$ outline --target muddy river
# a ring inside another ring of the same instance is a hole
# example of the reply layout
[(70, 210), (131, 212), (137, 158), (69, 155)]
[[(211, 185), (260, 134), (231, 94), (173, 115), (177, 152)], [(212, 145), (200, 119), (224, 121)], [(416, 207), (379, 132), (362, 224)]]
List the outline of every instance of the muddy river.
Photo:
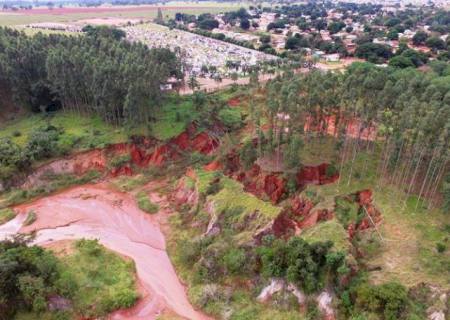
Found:
[[(37, 231), (35, 244), (44, 245), (60, 240), (67, 240), (84, 238), (97, 239), (106, 247), (122, 255), (130, 257), (135, 262), (138, 280), (145, 293), (145, 298), (140, 300), (136, 306), (129, 310), (120, 311), (111, 315), (110, 319), (154, 319), (164, 311), (171, 311), (186, 319), (207, 319), (202, 314), (196, 311), (188, 301), (184, 287), (180, 281), (169, 259), (165, 249), (165, 240), (160, 228), (156, 217), (144, 213), (138, 209), (131, 195), (110, 190), (105, 184), (95, 184), (76, 187), (15, 208), (19, 213), (16, 218), (0, 226), (0, 239), (18, 233)], [(37, 221), (31, 225), (23, 228), (22, 224), (31, 209), (37, 214)]]

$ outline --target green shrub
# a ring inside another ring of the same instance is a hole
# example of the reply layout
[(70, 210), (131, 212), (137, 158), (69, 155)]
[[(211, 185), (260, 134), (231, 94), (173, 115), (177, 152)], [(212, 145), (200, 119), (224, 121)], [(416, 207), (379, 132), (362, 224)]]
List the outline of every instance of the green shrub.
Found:
[(157, 213), (159, 211), (159, 207), (158, 205), (151, 202), (148, 196), (145, 191), (140, 191), (137, 195), (136, 197), (137, 203), (140, 209), (148, 213), (153, 214)]
[(0, 209), (0, 225), (1, 225), (11, 220), (15, 217), (15, 213), (12, 209), (8, 208), (3, 208), (5, 209)]
[(274, 240), (269, 246), (263, 246), (258, 248), (262, 266), (261, 272), (264, 277), (269, 278), (273, 277), (280, 278), (284, 278), (297, 285), (307, 293), (315, 292), (323, 287), (324, 274), (328, 273), (336, 275), (340, 267), (345, 263), (342, 254), (329, 252), (333, 245), (332, 241), (308, 243), (304, 239), (297, 237), (292, 237), (289, 241), (285, 242), (284, 240), (278, 239)]
[(381, 316), (382, 319), (387, 320), (394, 320), (401, 319), (408, 307), (409, 301), (406, 288), (398, 283), (391, 282), (380, 285), (374, 286), (367, 284), (361, 285), (356, 291), (356, 300), (355, 302), (357, 310), (373, 312)]
[(335, 203), (336, 203), (335, 210), (336, 215), (339, 221), (346, 228), (352, 223), (356, 222), (365, 215), (364, 214), (359, 212), (359, 207), (357, 203), (353, 202), (348, 199), (344, 197), (337, 197)]
[[(75, 243), (75, 252), (62, 258), (62, 268), (64, 275), (57, 284), (61, 286), (60, 291), (65, 292), (70, 292), (74, 310), (83, 317), (92, 318), (100, 318), (117, 309), (130, 307), (135, 303), (138, 297), (135, 287), (135, 267), (133, 262), (125, 260), (119, 256), (107, 250), (96, 240), (80, 240)], [(72, 277), (74, 281), (70, 280)]]
[(130, 154), (124, 154), (122, 155), (116, 156), (111, 159), (108, 164), (110, 168), (117, 168), (121, 167), (126, 164), (131, 160), (131, 158)]
[(337, 173), (338, 175), (338, 170), (334, 163), (332, 163), (328, 165), (326, 169), (326, 176), (328, 177), (332, 177), (336, 175)]
[(243, 146), (240, 150), (240, 161), (241, 161), (244, 168), (246, 170), (250, 169), (254, 163), (257, 159), (257, 154), (255, 151), (255, 149), (251, 140), (249, 140), (245, 142)]
[(223, 187), (220, 180), (221, 176), (219, 175), (215, 175), (214, 179), (211, 180), (205, 192), (205, 196), (217, 194)]
[(191, 152), (189, 156), (189, 163), (192, 165), (200, 165), (208, 163), (210, 161), (210, 157), (199, 152)]
[(245, 251), (243, 249), (231, 248), (223, 257), (223, 263), (225, 267), (230, 274), (240, 274), (244, 273), (245, 265), (247, 260)]
[(240, 128), (242, 125), (242, 118), (240, 110), (237, 108), (228, 108), (228, 107), (220, 110), (218, 114), (220, 121), (227, 127), (232, 130)]
[(60, 153), (58, 142), (60, 135), (59, 131), (55, 127), (51, 126), (47, 126), (35, 130), (29, 135), (27, 144), (25, 150), (27, 157), (34, 160), (39, 160), (52, 157)]
[(201, 292), (197, 297), (196, 301), (194, 301), (195, 304), (204, 308), (205, 307), (209, 304), (215, 302), (217, 302), (223, 299), (224, 295), (223, 291), (219, 285), (215, 284), (207, 284), (201, 287)]
[(201, 251), (204, 246), (204, 242), (200, 239), (191, 240), (187, 239), (182, 239), (177, 242), (177, 255), (179, 258), (181, 263), (185, 266), (191, 267), (198, 261), (201, 256)]
[(72, 135), (64, 134), (66, 135), (61, 135), (58, 140), (58, 151), (62, 154), (68, 154), (73, 148), (80, 140), (80, 138)]
[(440, 242), (436, 243), (436, 248), (439, 253), (441, 253), (445, 252), (447, 248), (446, 244), (442, 243), (443, 242)]
[(23, 224), (24, 226), (28, 226), (34, 223), (35, 222), (37, 217), (36, 218), (36, 213), (34, 211), (30, 211), (29, 213), (28, 211), (27, 217), (24, 222)]
[(13, 319), (16, 312), (21, 311), (30, 311), (41, 312), (46, 310), (46, 296), (56, 291), (54, 286), (59, 274), (59, 264), (55, 256), (50, 252), (36, 246), (28, 246), (26, 241), (19, 239), (5, 240), (0, 242), (0, 260), (4, 266), (2, 266), (0, 292), (0, 319)]

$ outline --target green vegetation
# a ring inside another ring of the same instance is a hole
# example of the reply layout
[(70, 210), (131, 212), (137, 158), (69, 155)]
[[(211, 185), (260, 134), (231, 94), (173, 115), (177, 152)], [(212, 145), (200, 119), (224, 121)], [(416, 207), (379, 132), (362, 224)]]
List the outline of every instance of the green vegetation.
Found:
[(23, 223), (24, 226), (28, 226), (32, 224), (36, 221), (37, 217), (35, 212), (33, 211), (29, 211), (31, 212), (28, 212), (27, 216), (24, 222)]
[(137, 193), (136, 198), (137, 203), (140, 209), (148, 213), (153, 214), (157, 213), (159, 210), (159, 206), (156, 204), (152, 203), (148, 195), (145, 191), (141, 191)]
[(336, 200), (336, 205), (335, 210), (336, 216), (345, 229), (347, 229), (350, 223), (354, 222), (354, 223), (358, 224), (364, 216), (365, 212), (360, 212), (358, 204), (353, 199), (349, 199), (349, 197), (338, 197)]
[(15, 217), (15, 211), (9, 208), (3, 208), (5, 209), (0, 209), (0, 225), (1, 225), (11, 220)]
[(307, 241), (308, 243), (312, 243), (322, 241), (328, 241), (332, 242), (334, 246), (333, 246), (332, 250), (335, 250), (345, 252), (350, 252), (351, 247), (346, 230), (343, 228), (342, 224), (333, 219), (331, 220), (319, 223), (305, 230), (301, 233), (301, 237)]
[[(242, 207), (242, 218), (257, 211), (263, 220), (258, 221), (262, 223), (274, 218), (279, 214), (281, 209), (259, 199), (255, 196), (249, 193), (243, 191), (243, 188), (241, 184), (227, 177), (224, 176), (220, 178), (221, 190), (215, 194), (207, 197), (207, 200), (214, 202), (215, 211), (219, 212), (227, 208), (232, 208), (238, 206)], [(217, 173), (213, 172), (209, 172), (201, 170), (196, 171), (198, 178), (198, 190), (200, 194), (206, 193), (209, 185), (217, 177)]]
[(77, 176), (72, 174), (57, 174), (59, 175), (50, 174), (43, 177), (47, 183), (27, 189), (13, 188), (6, 192), (0, 193), (0, 208), (4, 208), (4, 207), (22, 203), (26, 201), (40, 196), (47, 195), (53, 192), (75, 185), (84, 184), (99, 178), (100, 174), (97, 170), (92, 170), (81, 176)]
[[(9, 268), (2, 268), (0, 287), (0, 319), (17, 319), (21, 320), (32, 319), (73, 319), (75, 314), (87, 317), (101, 317), (116, 309), (129, 307), (134, 304), (137, 298), (134, 277), (134, 264), (126, 261), (102, 247), (96, 240), (81, 240), (76, 242), (74, 246), (74, 252), (60, 258), (56, 257), (51, 251), (35, 246), (27, 246), (27, 242), (19, 238), (12, 241), (7, 240), (0, 242), (0, 260), (3, 265), (8, 264)], [(56, 295), (69, 301), (69, 310), (62, 312), (48, 312), (47, 307), (47, 297)]]
[(91, 240), (81, 240), (75, 243), (76, 252), (61, 259), (62, 266), (61, 279), (72, 279), (72, 283), (66, 284), (66, 286), (72, 285), (78, 288), (71, 294), (75, 312), (86, 317), (96, 317), (103, 316), (116, 309), (130, 307), (135, 303), (138, 297), (135, 286), (134, 271), (134, 265), (132, 261), (126, 261), (120, 257), (102, 247), (97, 241)]
[(367, 283), (365, 279), (357, 278), (351, 284), (348, 290), (344, 291), (342, 296), (341, 309), (347, 316), (353, 316), (352, 319), (376, 319), (385, 320), (408, 319), (422, 319), (426, 318), (425, 308), (422, 299), (421, 294), (415, 294), (413, 289), (409, 293), (406, 287), (396, 282), (389, 282), (379, 285), (371, 285)]
[(194, 108), (191, 98), (185, 98), (169, 97), (155, 116), (157, 120), (155, 122), (151, 127), (151, 134), (158, 139), (163, 141), (168, 140), (177, 136), (186, 130), (186, 129), (191, 122), (197, 120), (199, 115)]
[[(285, 278), (290, 282), (295, 284), (307, 293), (315, 293), (335, 277), (344, 276), (350, 271), (345, 262), (346, 253), (342, 252), (330, 252), (333, 242), (314, 242), (310, 244), (304, 240), (298, 237), (292, 237), (286, 242), (280, 239), (275, 239), (266, 237), (263, 241), (264, 245), (258, 249), (262, 265), (261, 274), (268, 278)], [(323, 278), (327, 276), (328, 279)]]
[(113, 144), (127, 141), (127, 135), (125, 130), (119, 127), (115, 127), (106, 123), (99, 116), (85, 116), (69, 112), (62, 113), (58, 112), (51, 115), (35, 114), (28, 114), (18, 119), (7, 122), (0, 126), (0, 138), (9, 138), (14, 143), (24, 148), (27, 145), (29, 136), (37, 129), (50, 125), (58, 129), (60, 136), (59, 135), (60, 144), (72, 142), (71, 147), (75, 150), (80, 151), (93, 148), (100, 148), (109, 144)]
[(59, 277), (58, 270), (58, 260), (49, 252), (36, 246), (28, 247), (22, 240), (8, 241), (9, 240), (0, 242), (0, 260), (3, 264), (8, 263), (9, 268), (2, 268), (0, 287), (0, 319), (11, 319), (18, 310), (31, 310), (35, 312), (46, 311), (46, 298), (47, 294), (57, 291), (57, 282)]
[(237, 108), (223, 108), (223, 109), (219, 111), (218, 115), (221, 122), (230, 129), (233, 130), (240, 128), (242, 125), (242, 120), (241, 111)]
[[(76, 12), (70, 12), (70, 7), (67, 13), (61, 14), (51, 14), (45, 13), (39, 14), (35, 13), (31, 14), (26, 13), (22, 14), (15, 12), (2, 12), (2, 18), (0, 21), (0, 26), (15, 26), (33, 23), (44, 22), (70, 22), (78, 20), (97, 18), (106, 18), (113, 17), (118, 18), (141, 19), (150, 19), (158, 17), (156, 7), (136, 7), (136, 10), (127, 10), (126, 6), (123, 10), (100, 11), (93, 7), (91, 12), (78, 13)], [(203, 2), (198, 4), (194, 3), (176, 2), (171, 2), (169, 7), (163, 9), (163, 16), (174, 17), (176, 13), (194, 14), (211, 13), (217, 13), (239, 7), (236, 4), (230, 3)]]
[[(62, 110), (99, 116), (108, 123), (116, 125), (122, 124), (130, 128), (141, 125), (148, 125), (151, 121), (151, 117), (160, 105), (163, 97), (160, 86), (171, 76), (181, 77), (179, 62), (174, 53), (166, 49), (151, 49), (139, 43), (131, 44), (122, 39), (126, 36), (123, 31), (104, 26), (94, 27), (85, 27), (86, 35), (82, 37), (70, 37), (63, 35), (48, 36), (41, 34), (31, 37), (12, 29), (0, 28), (0, 40), (3, 44), (0, 50), (0, 84), (9, 92), (13, 92), (13, 99), (33, 112)], [(16, 60), (12, 52), (20, 49), (22, 56), (21, 63)], [(82, 65), (84, 68), (72, 68), (67, 72), (72, 65)], [(64, 72), (66, 79), (60, 78)], [(76, 50), (79, 54), (73, 54)], [(113, 73), (114, 79), (110, 78)]]
[(131, 156), (128, 154), (124, 154), (111, 158), (113, 159), (110, 159), (108, 164), (110, 168), (119, 168), (130, 162)]
[(120, 176), (116, 178), (111, 181), (112, 185), (121, 191), (124, 192), (130, 191), (135, 189), (138, 187), (142, 186), (148, 182), (150, 178), (143, 174), (139, 174), (130, 177), (126, 176)]

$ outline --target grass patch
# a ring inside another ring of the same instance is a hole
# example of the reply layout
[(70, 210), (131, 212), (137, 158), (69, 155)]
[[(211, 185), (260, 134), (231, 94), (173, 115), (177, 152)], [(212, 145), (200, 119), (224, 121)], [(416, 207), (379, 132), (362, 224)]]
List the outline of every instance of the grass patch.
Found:
[(120, 155), (116, 156), (109, 160), (108, 166), (111, 168), (119, 168), (126, 164), (131, 160), (131, 156), (128, 154), (123, 154), (125, 155)]
[(242, 117), (241, 112), (239, 108), (222, 108), (224, 109), (220, 110), (218, 114), (219, 118), (224, 125), (231, 129), (238, 129), (242, 124)]
[(12, 209), (8, 208), (3, 208), (5, 209), (0, 209), (0, 225), (1, 225), (11, 220), (15, 217), (15, 213)]
[(181, 134), (193, 120), (198, 119), (198, 114), (194, 108), (190, 98), (169, 97), (160, 110), (156, 115), (156, 122), (151, 125), (151, 131), (153, 136), (158, 139), (163, 141), (168, 140)]
[(29, 211), (31, 212), (28, 212), (27, 216), (23, 224), (24, 226), (28, 226), (32, 224), (36, 221), (37, 217), (35, 212), (33, 211)]
[(229, 178), (222, 178), (224, 186), (222, 190), (216, 194), (208, 197), (215, 202), (217, 210), (220, 210), (238, 205), (244, 207), (244, 214), (249, 214), (256, 211), (260, 212), (262, 216), (268, 219), (273, 219), (280, 213), (281, 209), (267, 202), (260, 200), (255, 196), (244, 191), (241, 184)]
[(159, 205), (152, 203), (147, 194), (145, 191), (140, 191), (136, 196), (136, 200), (138, 205), (140, 209), (148, 213), (153, 214), (157, 213), (159, 210)]
[(116, 309), (131, 307), (136, 301), (138, 297), (136, 290), (134, 274), (135, 272), (134, 262), (125, 260), (101, 246), (97, 240), (80, 240), (75, 243), (75, 252), (68, 256), (62, 258), (62, 276), (74, 279), (74, 283), (77, 288), (75, 291), (72, 299), (76, 313), (89, 318), (101, 317)]
[(332, 241), (336, 250), (339, 251), (350, 252), (351, 245), (349, 241), (347, 232), (339, 222), (334, 219), (323, 222), (318, 223), (310, 228), (306, 229), (301, 233), (301, 237), (307, 241), (311, 243), (322, 241)]
[[(215, 204), (215, 208), (217, 212), (223, 211), (224, 209), (231, 208), (238, 206), (243, 208), (242, 218), (257, 211), (258, 211), (263, 219), (268, 221), (276, 217), (282, 209), (262, 200), (251, 194), (244, 191), (242, 184), (225, 176), (221, 176), (220, 181), (222, 187), (220, 191), (214, 195), (210, 195), (207, 199), (213, 201)], [(198, 179), (197, 185), (199, 193), (203, 194), (207, 191), (211, 181), (216, 177), (217, 173), (215, 172), (209, 172), (202, 170), (197, 170), (196, 172)]]
[(337, 218), (346, 230), (350, 224), (354, 223), (358, 224), (364, 216), (364, 212), (360, 212), (359, 205), (356, 201), (351, 201), (345, 197), (337, 197), (336, 200), (335, 212)]
[(61, 143), (68, 144), (76, 151), (80, 151), (95, 148), (100, 148), (110, 144), (118, 143), (127, 141), (127, 136), (125, 129), (115, 127), (106, 123), (99, 116), (82, 116), (74, 113), (66, 112), (56, 112), (54, 115), (28, 114), (16, 120), (10, 121), (0, 127), (0, 138), (11, 138), (11, 140), (21, 146), (25, 146), (28, 140), (28, 135), (36, 129), (50, 124), (58, 128), (62, 128), (63, 132), (60, 137)]
[(149, 177), (143, 174), (137, 174), (139, 175), (131, 176), (120, 176), (112, 180), (111, 183), (114, 187), (123, 192), (128, 192), (133, 190), (139, 187), (144, 185), (149, 181)]

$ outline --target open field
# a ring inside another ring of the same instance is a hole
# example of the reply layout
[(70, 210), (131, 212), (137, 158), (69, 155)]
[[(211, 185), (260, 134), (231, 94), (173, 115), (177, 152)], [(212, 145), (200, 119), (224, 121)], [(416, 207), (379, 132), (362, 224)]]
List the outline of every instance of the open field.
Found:
[(90, 7), (73, 7), (55, 8), (51, 10), (47, 8), (37, 8), (30, 10), (14, 11), (0, 11), (0, 26), (12, 26), (42, 22), (71, 22), (83, 19), (112, 17), (141, 19), (145, 20), (155, 18), (157, 14), (158, 8), (161, 8), (164, 16), (169, 18), (174, 16), (178, 12), (190, 14), (215, 13), (237, 9), (244, 5), (226, 3), (224, 4), (213, 2), (203, 2), (199, 4), (182, 2), (170, 2), (163, 6), (146, 5), (138, 6), (112, 6)]

